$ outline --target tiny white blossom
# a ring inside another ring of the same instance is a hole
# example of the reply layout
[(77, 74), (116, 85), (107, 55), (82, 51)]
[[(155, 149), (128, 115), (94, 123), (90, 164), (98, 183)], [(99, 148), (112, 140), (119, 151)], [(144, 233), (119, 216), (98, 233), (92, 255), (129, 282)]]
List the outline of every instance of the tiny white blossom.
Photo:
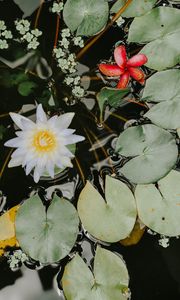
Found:
[(68, 60), (63, 58), (59, 58), (61, 59), (58, 59), (58, 66), (63, 70), (68, 70)]
[(68, 48), (70, 44), (70, 43), (67, 38), (63, 37), (63, 38), (60, 43), (60, 45), (64, 47), (65, 49), (69, 49)]
[(39, 41), (38, 43), (37, 38), (33, 38), (33, 40), (28, 44), (27, 48), (30, 49), (35, 49), (33, 50), (37, 49), (37, 48), (39, 44)]
[(72, 94), (77, 97), (80, 98), (84, 96), (84, 89), (79, 86), (75, 86), (72, 90)]
[(74, 85), (78, 85), (80, 83), (81, 79), (81, 77), (80, 76), (76, 76), (74, 79)]
[(27, 32), (29, 31), (30, 27), (30, 22), (28, 20), (24, 20), (25, 19), (21, 20), (18, 20), (20, 21), (16, 20), (15, 23), (17, 31), (19, 31), (20, 34), (23, 35)]
[(6, 26), (4, 21), (2, 20), (0, 20), (0, 29), (1, 31), (6, 30), (7, 27)]
[(7, 49), (8, 48), (8, 44), (6, 40), (4, 40), (0, 39), (0, 49)]
[(69, 73), (71, 73), (71, 74), (76, 72), (76, 68), (72, 67), (70, 68), (69, 69)]
[(27, 176), (34, 169), (34, 181), (38, 182), (40, 178), (44, 173), (46, 171), (53, 179), (55, 166), (61, 168), (73, 166), (71, 160), (74, 156), (67, 147), (67, 145), (74, 144), (84, 140), (84, 137), (79, 135), (74, 134), (75, 129), (70, 129), (68, 128), (74, 116), (74, 113), (66, 113), (60, 116), (53, 116), (52, 118), (48, 119), (43, 109), (41, 104), (37, 106), (36, 119), (36, 124), (29, 119), (15, 113), (10, 113), (11, 118), (22, 131), (17, 131), (16, 133), (17, 137), (10, 140), (5, 143), (5, 146), (10, 147), (17, 148), (11, 156), (11, 159), (8, 166), (11, 167), (21, 166), (25, 168)]
[(23, 34), (22, 40), (26, 40), (27, 42), (31, 42), (33, 38), (33, 34), (32, 34), (29, 32), (27, 32), (24, 36)]
[(73, 44), (82, 48), (84, 47), (84, 42), (82, 38), (83, 37), (74, 37), (73, 42), (75, 43)]
[(2, 32), (2, 37), (3, 35), (5, 39), (12, 39), (13, 35), (12, 37), (12, 34), (10, 30), (6, 30)]
[(70, 85), (74, 82), (74, 78), (70, 77), (66, 77), (64, 80), (64, 82), (68, 85)]
[(69, 29), (67, 28), (66, 28), (62, 30), (61, 33), (62, 37), (70, 37), (71, 35), (71, 33)]
[(59, 13), (63, 10), (63, 6), (64, 6), (63, 2), (58, 3), (56, 2), (53, 3), (52, 12), (55, 13)]
[(116, 21), (117, 26), (119, 27), (123, 24), (124, 24), (125, 21), (122, 17), (121, 15)]
[(57, 59), (61, 57), (65, 56), (65, 52), (60, 48), (56, 48), (53, 50)]
[(165, 248), (167, 248), (169, 245), (169, 238), (164, 236), (162, 236), (160, 240), (159, 238), (158, 244), (159, 242), (159, 245)]
[(42, 31), (41, 31), (38, 29), (33, 29), (35, 30), (31, 30), (31, 33), (36, 37), (38, 37), (42, 35)]

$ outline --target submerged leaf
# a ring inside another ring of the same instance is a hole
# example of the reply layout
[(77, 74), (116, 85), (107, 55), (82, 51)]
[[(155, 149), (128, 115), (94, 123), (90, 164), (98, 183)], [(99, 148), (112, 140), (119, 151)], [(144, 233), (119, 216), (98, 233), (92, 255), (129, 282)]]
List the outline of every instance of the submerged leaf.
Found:
[(134, 183), (151, 183), (155, 182), (166, 175), (175, 165), (177, 160), (178, 155), (178, 151), (175, 139), (173, 137), (170, 133), (154, 125), (147, 124), (128, 128), (120, 135), (117, 141), (116, 147), (116, 151), (121, 155), (131, 158), (119, 171), (125, 176)]
[(136, 209), (134, 197), (130, 189), (122, 182), (112, 177), (106, 176), (105, 194), (106, 202), (98, 191), (88, 182), (81, 193), (78, 202), (78, 212), (83, 225), (88, 232), (98, 239), (109, 242), (116, 242), (128, 236), (133, 229), (137, 214)]
[(4, 254), (6, 246), (7, 247), (13, 247), (18, 246), (18, 243), (16, 239), (15, 232), (15, 218), (18, 208), (19, 210), (19, 205), (18, 205), (14, 207), (13, 207), (2, 215), (0, 217), (0, 255)]
[(121, 240), (120, 243), (124, 246), (129, 246), (136, 245), (141, 239), (142, 238), (146, 228), (146, 226), (142, 226), (144, 227), (142, 229), (140, 222), (137, 220), (133, 229), (129, 236), (125, 239)]
[(51, 263), (56, 262), (65, 257), (69, 253), (73, 246), (77, 238), (79, 221), (77, 213), (74, 207), (70, 202), (56, 196), (55, 195), (46, 213), (45, 208), (42, 203), (38, 196), (33, 196), (27, 200), (23, 203), (18, 212), (16, 219), (16, 235), (20, 245), (23, 250), (26, 254), (34, 259), (43, 263)]
[(146, 185), (138, 185), (135, 191), (135, 195), (137, 203), (138, 214), (141, 221), (147, 226), (154, 231), (167, 236), (175, 236), (180, 235), (180, 184), (179, 186), (180, 178), (180, 172), (172, 170), (169, 174), (158, 182), (157, 186), (152, 184)]
[(153, 69), (158, 70), (162, 70), (173, 66), (179, 63), (180, 59), (180, 25), (179, 21), (180, 17), (180, 10), (173, 8), (160, 6), (160, 7), (155, 8), (149, 13), (140, 17), (136, 17), (132, 23), (129, 30), (129, 34), (128, 38), (129, 42), (145, 43), (149, 42), (141, 51), (141, 53), (145, 54), (148, 58), (147, 66)]
[(43, 4), (43, 0), (29, 0), (31, 1), (25, 0), (14, 0), (14, 1), (19, 7), (23, 12), (24, 13), (23, 18), (25, 18), (29, 16), (39, 7), (42, 2)]
[(128, 272), (125, 264), (122, 259), (113, 253), (98, 246), (96, 252), (94, 263), (94, 274), (92, 274), (90, 270), (83, 260), (78, 254), (66, 265), (64, 273), (62, 278), (62, 282), (63, 290), (65, 294), (67, 300), (77, 300), (81, 299), (92, 300), (125, 300), (128, 298), (123, 293), (127, 292), (128, 288), (129, 280)]
[(73, 33), (76, 29), (77, 31), (77, 35), (79, 35), (90, 36), (95, 34), (102, 30), (106, 24), (108, 20), (109, 10), (108, 2), (105, 0), (67, 0), (64, 7), (63, 14), (64, 20), (66, 24), (70, 29)]

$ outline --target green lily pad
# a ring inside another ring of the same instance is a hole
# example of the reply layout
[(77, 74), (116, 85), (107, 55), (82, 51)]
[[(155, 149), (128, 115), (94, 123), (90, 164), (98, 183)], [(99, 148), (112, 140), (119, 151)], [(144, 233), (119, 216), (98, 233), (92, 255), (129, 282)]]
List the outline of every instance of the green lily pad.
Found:
[(77, 213), (73, 205), (68, 201), (56, 196), (55, 195), (48, 209), (46, 210), (38, 196), (33, 196), (24, 202), (18, 211), (15, 224), (16, 228), (16, 236), (20, 246), (26, 254), (36, 260), (46, 264), (56, 262), (68, 255), (75, 243), (77, 237), (79, 221)]
[(171, 69), (173, 70), (169, 70), (158, 72), (152, 76), (147, 80), (143, 95), (143, 100), (149, 102), (160, 102), (153, 106), (144, 116), (147, 117), (155, 124), (161, 127), (168, 129), (176, 129), (180, 127), (180, 117), (179, 119), (180, 111), (180, 70), (176, 69)]
[(100, 114), (101, 120), (103, 115), (104, 109), (104, 105), (105, 107), (106, 103), (110, 105), (112, 107), (116, 108), (122, 104), (123, 100), (123, 99), (130, 91), (131, 90), (127, 88), (125, 89), (119, 89), (113, 88), (105, 87), (100, 90), (100, 91), (97, 95), (98, 104), (100, 109)]
[(130, 189), (122, 182), (116, 179), (106, 175), (105, 194), (106, 202), (103, 198), (99, 192), (88, 182), (86, 184), (79, 197), (78, 204), (78, 212), (82, 223), (86, 230), (92, 235), (96, 238), (100, 240), (113, 243), (125, 238), (129, 235), (133, 228), (136, 220), (136, 214), (137, 216), (135, 201), (134, 197)]
[(67, 300), (78, 300), (82, 299), (91, 300), (126, 300), (128, 297), (122, 294), (128, 291), (129, 278), (127, 269), (125, 264), (122, 259), (113, 253), (98, 246), (96, 252), (94, 263), (94, 274), (92, 274), (90, 270), (83, 260), (78, 254), (66, 265), (64, 273), (62, 279), (62, 284), (64, 293)]
[[(125, 11), (124, 13), (123, 11), (122, 17), (130, 18), (131, 17), (135, 17), (143, 15), (152, 9), (156, 2), (156, 0), (133, 0), (132, 2)], [(116, 13), (124, 6), (127, 1), (125, 0), (117, 0), (114, 5), (113, 5), (111, 9), (111, 13)]]
[(172, 135), (168, 132), (154, 125), (147, 124), (128, 128), (120, 135), (117, 141), (116, 147), (116, 151), (121, 155), (132, 158), (119, 170), (130, 180), (135, 183), (152, 183), (157, 181), (161, 178), (165, 176), (174, 166), (176, 164), (178, 153), (176, 142)]
[(102, 30), (105, 26), (108, 20), (109, 13), (109, 9), (108, 2), (105, 0), (67, 0), (64, 7), (63, 14), (64, 20), (66, 24), (72, 32), (76, 31), (77, 29), (77, 33), (78, 37), (79, 35), (90, 36), (95, 34)]
[(141, 53), (145, 54), (148, 58), (147, 66), (153, 69), (160, 71), (164, 69), (169, 68), (179, 63), (180, 59), (180, 11), (174, 8), (166, 7), (161, 6), (153, 9), (147, 14), (140, 17), (136, 17), (130, 26), (128, 40), (130, 42), (145, 43), (149, 43), (141, 49)]
[(172, 170), (168, 175), (159, 181), (157, 186), (152, 184), (146, 185), (138, 185), (135, 191), (135, 195), (137, 203), (137, 207), (140, 220), (147, 226), (151, 229), (161, 234), (169, 236), (175, 236), (180, 235), (180, 184), (179, 186), (180, 178), (180, 172)]

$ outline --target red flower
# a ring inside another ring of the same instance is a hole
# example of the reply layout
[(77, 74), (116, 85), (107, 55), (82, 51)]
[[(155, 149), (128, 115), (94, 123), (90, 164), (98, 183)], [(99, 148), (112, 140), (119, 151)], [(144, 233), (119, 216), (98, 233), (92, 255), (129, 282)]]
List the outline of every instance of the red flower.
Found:
[(129, 82), (130, 76), (141, 84), (144, 84), (145, 80), (145, 75), (143, 71), (138, 68), (147, 62), (147, 57), (143, 54), (138, 54), (134, 56), (128, 60), (125, 47), (123, 45), (119, 45), (121, 46), (116, 47), (114, 53), (114, 57), (116, 64), (103, 64), (103, 63), (99, 65), (99, 69), (104, 75), (113, 77), (114, 76), (120, 76), (120, 79), (117, 85), (117, 88), (126, 88)]

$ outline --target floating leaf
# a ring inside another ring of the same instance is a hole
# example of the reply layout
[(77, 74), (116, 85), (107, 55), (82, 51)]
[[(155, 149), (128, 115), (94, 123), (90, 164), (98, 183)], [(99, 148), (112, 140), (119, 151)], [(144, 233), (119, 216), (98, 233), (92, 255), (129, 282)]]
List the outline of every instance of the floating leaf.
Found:
[(120, 243), (124, 246), (129, 246), (136, 245), (141, 239), (145, 231), (146, 227), (147, 226), (143, 226), (143, 229), (142, 226), (138, 220), (137, 220), (133, 229), (129, 236), (129, 237), (126, 238), (120, 241)]
[(105, 194), (106, 202), (98, 191), (88, 182), (82, 191), (79, 198), (78, 203), (78, 212), (83, 225), (88, 232), (98, 239), (109, 242), (116, 242), (128, 236), (133, 229), (137, 214), (136, 209), (134, 197), (127, 185), (120, 181), (116, 179), (109, 176), (106, 176)]
[(102, 30), (106, 24), (108, 20), (109, 13), (109, 9), (108, 2), (105, 0), (67, 0), (64, 7), (63, 14), (64, 20), (66, 24), (70, 29), (73, 33), (76, 29), (77, 31), (77, 35), (79, 35), (90, 36), (95, 34)]
[(129, 278), (127, 269), (125, 264), (122, 259), (113, 253), (98, 246), (96, 252), (94, 263), (94, 274), (92, 274), (90, 270), (83, 260), (78, 254), (66, 265), (64, 273), (62, 279), (62, 284), (64, 293), (67, 300), (78, 300), (82, 299), (91, 300), (126, 300), (128, 297), (122, 294), (128, 291)]
[(144, 116), (147, 117), (155, 124), (164, 128), (169, 129), (177, 129), (180, 125), (180, 117), (179, 119), (180, 111), (180, 70), (176, 69), (172, 69), (174, 70), (169, 70), (158, 72), (152, 76), (147, 80), (143, 95), (143, 100), (150, 102), (160, 102), (152, 107)]
[(100, 115), (102, 120), (103, 110), (104, 112), (104, 107), (106, 103), (110, 105), (110, 106), (115, 108), (121, 105), (123, 101), (123, 99), (130, 91), (131, 90), (127, 88), (125, 89), (120, 89), (105, 87), (101, 89), (101, 90), (97, 95), (98, 104), (100, 109)]
[(25, 0), (14, 0), (14, 1), (19, 7), (23, 12), (24, 13), (23, 18), (25, 18), (29, 16), (39, 7), (42, 2), (43, 4), (43, 1), (41, 0), (29, 0), (31, 1)]
[[(122, 17), (130, 18), (131, 17), (135, 17), (143, 15), (152, 9), (154, 5), (156, 2), (156, 0), (133, 0), (132, 2), (122, 14)], [(125, 0), (117, 0), (114, 5), (113, 5), (111, 9), (111, 13), (116, 13), (124, 6), (127, 1)]]
[(120, 135), (117, 141), (116, 147), (116, 151), (120, 154), (124, 156), (133, 158), (127, 162), (120, 170), (129, 180), (135, 183), (150, 183), (155, 182), (166, 175), (174, 166), (176, 164), (178, 153), (177, 146), (175, 140), (171, 134), (163, 129), (151, 124), (147, 124), (128, 128)]
[(19, 210), (16, 219), (16, 235), (20, 245), (24, 252), (28, 255), (34, 259), (43, 263), (52, 263), (58, 261), (63, 258), (69, 253), (73, 246), (75, 242), (77, 237), (79, 220), (76, 211), (74, 207), (70, 202), (56, 196), (55, 195), (46, 213), (46, 210), (38, 196), (34, 196), (29, 199), (25, 201)]
[(37, 84), (35, 82), (31, 81), (24, 81), (20, 83), (18, 87), (18, 92), (23, 96), (29, 96), (34, 90), (37, 86)]
[(175, 236), (180, 235), (180, 184), (179, 186), (180, 178), (180, 172), (172, 170), (169, 174), (158, 182), (157, 186), (152, 184), (146, 185), (138, 185), (135, 191), (135, 195), (137, 203), (138, 214), (141, 221), (151, 229), (161, 234), (169, 236)]
[(18, 246), (18, 243), (16, 239), (15, 232), (15, 218), (18, 208), (19, 210), (19, 205), (13, 207), (2, 215), (0, 217), (0, 255), (4, 254), (6, 246), (7, 247), (13, 247)]
[(180, 59), (180, 11), (174, 8), (166, 7), (161, 6), (154, 9), (149, 13), (140, 17), (135, 18), (130, 27), (129, 32), (128, 41), (130, 42), (145, 43), (149, 42), (141, 51), (141, 53), (145, 54), (148, 58), (147, 66), (151, 68), (159, 71), (164, 69), (169, 68), (179, 63)]

